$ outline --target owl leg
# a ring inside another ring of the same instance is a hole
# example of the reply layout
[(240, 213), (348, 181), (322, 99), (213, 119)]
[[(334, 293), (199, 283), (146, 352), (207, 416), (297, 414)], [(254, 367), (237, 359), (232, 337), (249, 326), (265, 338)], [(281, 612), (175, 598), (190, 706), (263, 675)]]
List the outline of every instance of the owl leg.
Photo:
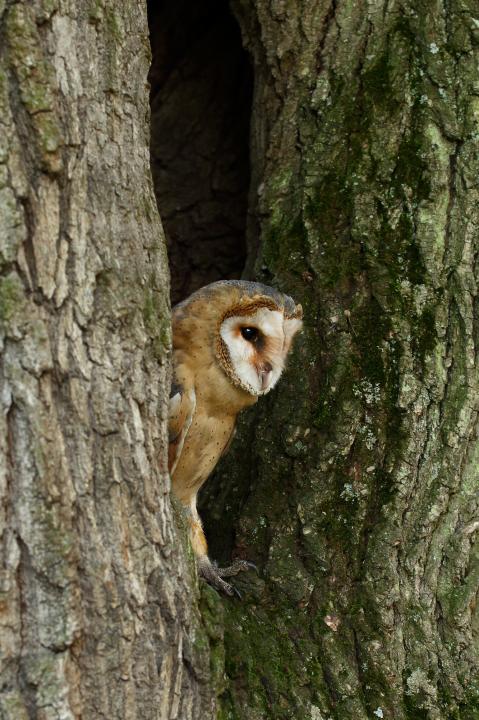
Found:
[(211, 562), (208, 556), (206, 539), (203, 530), (200, 518), (196, 508), (196, 495), (190, 505), (189, 521), (190, 527), (190, 539), (194, 553), (197, 559), (199, 574), (210, 584), (218, 590), (223, 592), (231, 596), (238, 593), (233, 586), (222, 579), (223, 573), (225, 577), (237, 574), (243, 568), (239, 567), (233, 572), (229, 572), (236, 563), (229, 567), (222, 570), (217, 568), (215, 564)]

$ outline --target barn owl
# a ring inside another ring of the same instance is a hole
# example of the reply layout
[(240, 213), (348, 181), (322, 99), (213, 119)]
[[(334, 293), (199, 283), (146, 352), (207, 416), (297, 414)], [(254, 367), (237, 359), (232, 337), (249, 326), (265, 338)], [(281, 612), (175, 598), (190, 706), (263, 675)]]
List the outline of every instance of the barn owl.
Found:
[(229, 446), (238, 413), (254, 403), (274, 387), (282, 374), (293, 339), (302, 326), (302, 308), (288, 296), (260, 283), (232, 280), (215, 282), (199, 290), (173, 309), (173, 378), (169, 414), (169, 467), (173, 491), (184, 507), (188, 517), (190, 538), (197, 561), (200, 575), (217, 589), (231, 595), (235, 589), (224, 579), (252, 565), (241, 559), (226, 568), (218, 568), (208, 557), (207, 545), (196, 505), (197, 493)]

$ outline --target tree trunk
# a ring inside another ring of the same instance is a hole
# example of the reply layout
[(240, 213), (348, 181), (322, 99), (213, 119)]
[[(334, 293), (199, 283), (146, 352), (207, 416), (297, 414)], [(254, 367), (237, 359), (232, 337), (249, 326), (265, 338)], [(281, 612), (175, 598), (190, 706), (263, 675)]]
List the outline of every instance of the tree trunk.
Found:
[(244, 602), (226, 601), (225, 642), (228, 687), (222, 699), (222, 719), (296, 718), (355, 720), (378, 718), (446, 720), (479, 718), (478, 649), (478, 419), (479, 399), (477, 353), (479, 322), (477, 299), (479, 195), (477, 72), (478, 24), (472, 3), (353, 2), (299, 3), (236, 0), (234, 7), (254, 63), (255, 85), (252, 125), (252, 178), (249, 231), (249, 274), (286, 291), (305, 306), (306, 328), (283, 383), (244, 420), (241, 436), (204, 499), (213, 554), (230, 551), (235, 531), (236, 550), (260, 565), (260, 577), (253, 585), (244, 583)]
[(248, 275), (279, 286), (304, 304), (307, 326), (281, 386), (243, 419), (241, 435), (204, 499), (212, 555), (235, 551), (259, 563), (259, 578), (238, 578), (244, 601), (222, 599), (205, 587), (199, 622), (198, 596), (168, 500), (165, 425), (170, 335), (165, 248), (148, 173), (146, 12), (140, 3), (35, 0), (29, 3), (0, 2), (0, 189), (2, 384), (0, 631), (0, 718), (7, 720), (74, 718), (214, 719), (216, 691), (224, 687), (219, 716), (229, 720), (470, 719), (479, 716), (477, 628), (478, 441), (477, 298), (477, 26), (473, 4), (313, 2), (235, 0), (234, 8), (254, 64)]
[(209, 686), (209, 640), (199, 618), (196, 595), (169, 505), (165, 429), (170, 338), (167, 261), (149, 173), (147, 72), (149, 64), (146, 11), (142, 3), (67, 1), (0, 2), (0, 251), (1, 402), (0, 545), (0, 717), (4, 720), (79, 718), (213, 718), (214, 702)]

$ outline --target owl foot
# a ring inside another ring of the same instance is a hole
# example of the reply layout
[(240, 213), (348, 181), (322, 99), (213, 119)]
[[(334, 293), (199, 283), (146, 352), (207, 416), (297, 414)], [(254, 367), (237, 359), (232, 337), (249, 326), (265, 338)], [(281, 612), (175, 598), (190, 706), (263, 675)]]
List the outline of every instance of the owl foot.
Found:
[(206, 556), (198, 559), (198, 564), (199, 574), (211, 585), (219, 591), (231, 596), (235, 595), (241, 600), (241, 595), (237, 589), (232, 585), (223, 580), (223, 577), (230, 577), (235, 575), (244, 570), (252, 568), (256, 570), (255, 566), (247, 561), (243, 560), (235, 560), (231, 565), (226, 568), (219, 568), (214, 564)]
[(231, 565), (225, 568), (216, 568), (217, 573), (221, 578), (234, 576), (235, 575), (242, 571), (252, 569), (257, 572), (257, 567), (252, 563), (246, 560), (236, 559)]

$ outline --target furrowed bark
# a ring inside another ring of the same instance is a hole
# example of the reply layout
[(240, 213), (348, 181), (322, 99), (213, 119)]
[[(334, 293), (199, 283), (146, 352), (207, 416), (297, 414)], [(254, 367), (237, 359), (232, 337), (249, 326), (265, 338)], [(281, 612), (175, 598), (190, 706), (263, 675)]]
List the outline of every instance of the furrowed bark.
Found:
[(212, 718), (214, 704), (208, 684), (209, 654), (207, 635), (198, 618), (196, 593), (172, 517), (165, 453), (170, 332), (167, 260), (149, 172), (147, 75), (149, 64), (146, 9), (142, 3), (36, 0), (32, 2), (0, 2), (0, 327), (1, 331), (0, 614), (0, 716), (6, 720), (76, 718)]
[(384, 717), (470, 720), (478, 714), (477, 657), (477, 255), (477, 21), (470, 3), (300, 4), (236, 0), (234, 7), (255, 67), (248, 273), (291, 293), (306, 309), (306, 330), (281, 386), (244, 419), (242, 434), (206, 497), (213, 556), (234, 549), (260, 565), (259, 579), (237, 579), (244, 588), (242, 604), (222, 598), (205, 588), (200, 625), (196, 596), (169, 503), (164, 453), (169, 325), (164, 244), (148, 174), (146, 16), (142, 5), (52, 2), (0, 2), (0, 152), (2, 389), (0, 631), (0, 716), (7, 718), (215, 718), (214, 693), (223, 690), (220, 718), (338, 720)]

